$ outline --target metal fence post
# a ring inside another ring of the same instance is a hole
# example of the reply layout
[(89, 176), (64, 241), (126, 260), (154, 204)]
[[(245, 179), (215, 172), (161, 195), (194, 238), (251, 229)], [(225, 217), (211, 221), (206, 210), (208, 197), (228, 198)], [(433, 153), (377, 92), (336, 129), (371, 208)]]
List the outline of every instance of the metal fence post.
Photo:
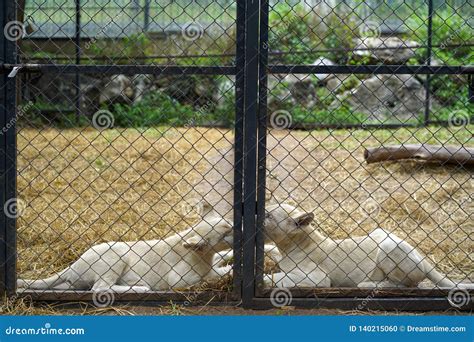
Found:
[(236, 55), (235, 64), (237, 68), (237, 72), (235, 76), (235, 131), (234, 154), (234, 192), (233, 196), (234, 204), (234, 259), (233, 282), (234, 292), (239, 299), (242, 297), (242, 238), (243, 188), (243, 158), (244, 112), (245, 114), (243, 90), (245, 86), (244, 70), (245, 62), (245, 1), (237, 1), (237, 18), (236, 25), (237, 29), (236, 40)]
[(243, 207), (243, 283), (242, 300), (245, 307), (252, 306), (252, 301), (255, 296), (255, 253), (256, 221), (255, 217), (256, 211), (256, 180), (257, 162), (256, 158), (257, 150), (257, 129), (259, 65), (259, 23), (260, 11), (259, 0), (246, 1), (245, 20), (245, 37), (244, 94), (244, 153), (243, 164), (244, 166)]
[[(0, 76), (0, 153), (0, 185), (1, 189), (0, 194), (0, 203), (2, 210), (2, 223), (0, 229), (0, 293), (9, 295), (14, 293), (16, 285), (16, 216), (18, 212), (18, 202), (16, 198), (16, 132), (15, 128), (16, 118), (16, 77), (9, 77), (7, 71)], [(14, 0), (6, 0), (1, 4), (0, 18), (2, 25), (2, 34), (0, 40), (0, 55), (3, 63), (17, 64), (17, 48), (16, 41), (22, 37), (9, 37), (6, 33), (5, 26), (12, 27), (14, 24), (18, 29), (22, 30), (21, 26), (22, 24), (16, 21), (16, 8)]]
[[(267, 176), (266, 168), (267, 142), (267, 121), (268, 109), (267, 104), (268, 82), (267, 70), (268, 62), (268, 53), (270, 49), (268, 37), (269, 33), (268, 20), (269, 22), (269, 0), (261, 0), (260, 35), (259, 85), (258, 130), (258, 152), (257, 201), (256, 236), (256, 267), (255, 278), (257, 282), (262, 281), (264, 272), (263, 266), (264, 264), (264, 239), (262, 230), (264, 222), (265, 212), (266, 178)], [(256, 288), (257, 296), (259, 291), (258, 282)]]
[(144, 29), (143, 27), (144, 32), (147, 32), (149, 30), (150, 18), (150, 0), (145, 0), (144, 5)]
[[(77, 65), (81, 65), (81, 53), (82, 55), (81, 46), (81, 0), (75, 0), (76, 9), (75, 22), (75, 61)], [(75, 81), (76, 95), (75, 104), (76, 122), (79, 123), (81, 114), (81, 102), (82, 98), (81, 83), (81, 76), (78, 71), (75, 75)]]
[[(433, 4), (433, 0), (428, 0), (428, 16), (427, 39), (427, 53), (425, 63), (426, 66), (431, 66), (432, 52), (432, 35), (433, 19), (434, 11)], [(425, 81), (425, 88), (426, 96), (425, 100), (424, 123), (425, 126), (429, 124), (430, 118), (430, 104), (431, 102), (430, 93), (431, 75), (427, 73)]]

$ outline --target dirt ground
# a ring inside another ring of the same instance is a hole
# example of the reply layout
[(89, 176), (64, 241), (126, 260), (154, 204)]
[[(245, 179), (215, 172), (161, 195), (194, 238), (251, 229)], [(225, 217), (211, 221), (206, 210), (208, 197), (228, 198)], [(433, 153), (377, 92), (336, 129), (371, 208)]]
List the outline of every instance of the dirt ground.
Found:
[[(18, 133), (18, 195), (22, 208), (18, 223), (18, 273), (20, 277), (38, 279), (60, 270), (77, 258), (90, 246), (105, 241), (120, 241), (161, 238), (183, 229), (200, 218), (194, 208), (203, 198), (215, 205), (222, 214), (232, 215), (233, 154), (231, 148), (234, 136), (231, 130), (204, 128), (174, 128), (164, 127), (144, 130), (122, 129), (99, 131), (89, 128), (82, 130), (68, 130), (21, 128)], [(378, 227), (383, 227), (408, 240), (420, 249), (444, 272), (456, 279), (474, 279), (474, 171), (463, 167), (434, 165), (416, 161), (392, 162), (366, 165), (363, 158), (363, 148), (389, 144), (420, 143), (474, 146), (473, 126), (462, 128), (430, 128), (366, 131), (362, 130), (304, 131), (272, 130), (268, 138), (267, 171), (267, 203), (288, 202), (315, 213), (315, 227), (334, 238), (365, 234)]]

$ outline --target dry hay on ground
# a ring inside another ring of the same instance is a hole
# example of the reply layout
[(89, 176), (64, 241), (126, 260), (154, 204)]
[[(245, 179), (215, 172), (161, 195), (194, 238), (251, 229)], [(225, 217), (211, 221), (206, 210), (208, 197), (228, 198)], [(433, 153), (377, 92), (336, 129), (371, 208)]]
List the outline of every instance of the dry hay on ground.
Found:
[[(27, 204), (18, 222), (18, 271), (20, 277), (40, 278), (68, 265), (90, 246), (99, 242), (114, 240), (154, 239), (167, 236), (198, 220), (198, 215), (187, 215), (189, 204), (196, 204), (203, 194), (213, 204), (220, 204), (220, 211), (228, 213), (232, 206), (232, 159), (230, 149), (234, 133), (226, 130), (202, 128), (191, 129), (109, 130), (101, 132), (92, 129), (78, 130), (40, 130), (25, 128), (18, 133), (18, 197)], [(289, 202), (316, 213), (315, 226), (334, 238), (364, 234), (380, 226), (396, 233), (418, 247), (452, 277), (474, 279), (473, 243), (474, 219), (474, 171), (450, 166), (436, 166), (420, 162), (403, 162), (367, 165), (363, 159), (363, 148), (380, 144), (420, 142), (474, 145), (472, 134), (467, 129), (450, 132), (448, 127), (417, 130), (375, 131), (272, 131), (269, 138), (267, 196), (269, 202)], [(217, 184), (217, 191), (208, 193)], [(228, 161), (222, 161), (223, 154)]]

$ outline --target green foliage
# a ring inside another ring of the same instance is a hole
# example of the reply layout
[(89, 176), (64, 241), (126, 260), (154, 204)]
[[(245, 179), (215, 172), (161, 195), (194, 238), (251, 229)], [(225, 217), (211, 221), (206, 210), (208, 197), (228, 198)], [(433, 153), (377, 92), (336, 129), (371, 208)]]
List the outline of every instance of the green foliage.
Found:
[(195, 119), (196, 113), (191, 106), (181, 104), (167, 95), (157, 92), (145, 96), (140, 102), (133, 105), (119, 104), (112, 105), (111, 111), (114, 116), (115, 126), (122, 127), (142, 127), (153, 126), (162, 124), (181, 125), (189, 124)]
[(204, 124), (213, 124), (222, 125), (230, 127), (234, 119), (234, 100), (233, 91), (225, 93), (224, 104), (218, 107), (213, 103), (209, 102), (196, 107), (187, 104), (183, 104), (166, 94), (160, 92), (156, 92), (148, 94), (139, 102), (133, 105), (121, 104), (116, 104), (112, 106), (111, 111), (113, 113), (115, 121), (115, 126), (122, 127), (147, 127), (161, 125), (188, 126), (198, 126)]
[(453, 106), (449, 107), (445, 107), (433, 108), (430, 115), (430, 120), (434, 121), (449, 122), (455, 121), (457, 117), (460, 121), (464, 120), (474, 123), (474, 104), (458, 101)]
[[(432, 53), (433, 59), (448, 65), (461, 65), (472, 64), (474, 61), (474, 50), (469, 44), (474, 44), (474, 37), (472, 29), (467, 23), (465, 17), (460, 13), (456, 12), (451, 9), (436, 13), (433, 17), (433, 30), (432, 41), (434, 46)], [(462, 78), (450, 75), (437, 75), (432, 77), (431, 84), (431, 91), (438, 102), (445, 106), (452, 106), (457, 107), (465, 101), (468, 95), (467, 80)], [(407, 38), (417, 41), (422, 45), (426, 44), (426, 38), (428, 33), (426, 17), (420, 16), (414, 14), (407, 20), (407, 24), (409, 32)], [(417, 57), (409, 61), (409, 65), (424, 64), (426, 57), (427, 49), (421, 48), (417, 50)], [(453, 45), (461, 45), (457, 47), (453, 47)]]
[(317, 33), (323, 37), (324, 48), (333, 51), (326, 53), (326, 57), (339, 64), (346, 64), (351, 56), (345, 51), (349, 51), (355, 47), (356, 38), (358, 38), (358, 29), (356, 20), (352, 20), (349, 15), (338, 15), (331, 13), (324, 18), (324, 22), (327, 27), (327, 30)]
[[(433, 57), (446, 64), (456, 65), (471, 64), (474, 60), (474, 52), (470, 44), (474, 43), (473, 29), (468, 23), (461, 13), (456, 12), (452, 10), (438, 11), (433, 17), (433, 27), (432, 42), (435, 47), (433, 49)], [(408, 32), (407, 38), (417, 41), (425, 46), (428, 35), (427, 18), (414, 14), (406, 21)], [(426, 55), (426, 49), (419, 49), (418, 53), (419, 61), (423, 62)], [(454, 45), (460, 45), (457, 47), (451, 47)]]
[(48, 102), (39, 100), (31, 105), (24, 104), (18, 108), (18, 115), (17, 113), (18, 120), (17, 124), (20, 126), (56, 126), (62, 128), (70, 128), (80, 126), (84, 126), (89, 124), (89, 120), (85, 116), (77, 117), (75, 112), (66, 111), (60, 106), (56, 106)]
[[(352, 49), (355, 44), (355, 39), (358, 34), (356, 21), (351, 18), (349, 14), (336, 14), (332, 12), (327, 15), (323, 18), (319, 17), (315, 12), (309, 12), (301, 5), (290, 6), (288, 3), (279, 3), (272, 7), (269, 16), (270, 27), (269, 34), (269, 47), (271, 51), (291, 52), (293, 53), (284, 54), (280, 59), (282, 63), (295, 64), (305, 64), (312, 63), (318, 57), (326, 57), (338, 63), (346, 63), (348, 59), (348, 54), (342, 49)], [(319, 53), (317, 57), (311, 52), (316, 50), (334, 50), (329, 52)]]
[[(269, 14), (269, 21), (272, 25), (269, 31), (268, 48), (273, 51), (290, 52), (303, 52), (313, 50), (320, 42), (320, 38), (317, 33), (317, 29), (318, 23), (315, 19), (314, 15), (308, 14), (301, 5), (291, 6), (285, 3), (279, 3), (273, 7)], [(282, 56), (282, 62), (292, 64), (305, 64), (313, 62), (315, 58), (309, 54), (304, 54), (290, 53)]]

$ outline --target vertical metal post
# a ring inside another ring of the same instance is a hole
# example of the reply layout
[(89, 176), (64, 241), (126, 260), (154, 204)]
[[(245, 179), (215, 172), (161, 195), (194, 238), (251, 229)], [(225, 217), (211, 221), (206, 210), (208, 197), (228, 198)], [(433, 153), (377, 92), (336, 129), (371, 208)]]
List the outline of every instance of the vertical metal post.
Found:
[(244, 307), (249, 307), (255, 295), (255, 246), (256, 222), (255, 218), (256, 212), (256, 179), (257, 165), (256, 161), (257, 147), (257, 123), (258, 103), (259, 49), (259, 21), (260, 11), (259, 0), (246, 0), (245, 21), (245, 46), (244, 87), (244, 152), (243, 161), (244, 171), (243, 178), (244, 180), (243, 189), (243, 283), (242, 300)]
[(234, 221), (234, 252), (233, 283), (234, 293), (240, 299), (242, 295), (242, 227), (243, 199), (242, 195), (243, 177), (243, 159), (244, 111), (244, 98), (243, 90), (245, 86), (244, 82), (245, 50), (245, 1), (237, 1), (237, 19), (236, 26), (237, 30), (236, 37), (236, 58), (235, 63), (238, 71), (235, 77), (235, 129), (234, 152), (234, 209), (233, 213)]
[(144, 25), (143, 29), (146, 33), (149, 29), (150, 21), (150, 0), (144, 0)]
[[(15, 292), (16, 284), (16, 214), (15, 208), (18, 204), (16, 197), (16, 83), (16, 77), (9, 78), (7, 73), (0, 74), (0, 145), (0, 200), (1, 210), (0, 241), (0, 293), (10, 295)], [(0, 37), (0, 58), (6, 63), (17, 64), (17, 39), (8, 38), (4, 33)], [(16, 8), (14, 0), (4, 0), (0, 6), (0, 17), (2, 33), (6, 25), (16, 20)]]
[[(429, 66), (431, 65), (432, 53), (432, 32), (434, 9), (433, 4), (433, 0), (428, 0), (428, 14), (427, 47), (427, 51), (425, 64)], [(431, 101), (430, 97), (430, 93), (431, 75), (427, 73), (426, 78), (424, 85), (426, 97), (425, 98), (424, 124), (425, 126), (429, 123), (430, 119), (430, 105)]]
[(474, 75), (470, 74), (469, 76), (468, 74), (468, 102), (472, 104), (473, 102), (474, 104)]
[[(82, 54), (81, 47), (81, 0), (75, 0), (76, 9), (75, 7), (76, 14), (75, 17), (75, 63), (80, 66), (81, 63), (81, 52)], [(75, 80), (76, 96), (75, 103), (76, 123), (79, 123), (81, 115), (81, 100), (82, 96), (81, 85), (81, 80), (80, 73), (76, 72), (75, 76)]]
[(259, 284), (263, 278), (264, 254), (264, 237), (262, 228), (264, 223), (265, 211), (266, 183), (266, 159), (267, 151), (266, 147), (267, 139), (267, 90), (267, 77), (268, 51), (270, 48), (268, 40), (269, 0), (261, 0), (260, 35), (259, 83), (258, 130), (258, 162), (257, 185), (257, 207), (256, 230), (256, 269), (255, 278), (257, 282), (256, 290), (258, 297)]

